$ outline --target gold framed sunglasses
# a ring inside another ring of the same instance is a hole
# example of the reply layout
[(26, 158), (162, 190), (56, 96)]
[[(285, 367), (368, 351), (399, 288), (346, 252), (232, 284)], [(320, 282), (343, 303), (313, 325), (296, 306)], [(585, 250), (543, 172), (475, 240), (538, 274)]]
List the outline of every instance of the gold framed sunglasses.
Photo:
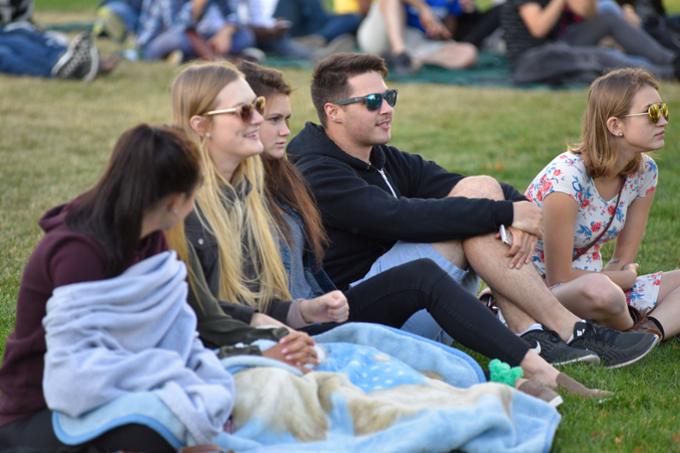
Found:
[(625, 117), (642, 116), (647, 115), (651, 123), (656, 124), (659, 120), (662, 114), (666, 121), (670, 120), (669, 119), (669, 112), (668, 105), (664, 102), (656, 104), (651, 104), (648, 108), (646, 112), (623, 115)]
[(205, 116), (211, 116), (223, 114), (236, 114), (245, 122), (251, 122), (254, 111), (256, 111), (262, 116), (264, 113), (266, 101), (264, 96), (259, 96), (250, 104), (243, 104), (232, 108), (212, 110), (202, 114)]

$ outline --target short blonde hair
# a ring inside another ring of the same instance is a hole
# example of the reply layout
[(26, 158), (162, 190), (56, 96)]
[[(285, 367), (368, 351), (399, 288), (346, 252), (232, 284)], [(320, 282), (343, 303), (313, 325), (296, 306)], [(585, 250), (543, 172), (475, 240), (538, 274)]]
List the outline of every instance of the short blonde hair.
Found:
[[(611, 135), (607, 127), (607, 120), (611, 117), (622, 117), (630, 112), (634, 95), (646, 85), (658, 90), (659, 86), (658, 82), (648, 71), (637, 68), (625, 68), (612, 71), (598, 78), (591, 84), (588, 95), (586, 110), (583, 119), (581, 139), (581, 143), (570, 147), (570, 151), (581, 154), (588, 174), (592, 177), (598, 177), (606, 175), (616, 162), (618, 157), (610, 141)], [(638, 155), (621, 171), (622, 176), (638, 171), (642, 156)]]

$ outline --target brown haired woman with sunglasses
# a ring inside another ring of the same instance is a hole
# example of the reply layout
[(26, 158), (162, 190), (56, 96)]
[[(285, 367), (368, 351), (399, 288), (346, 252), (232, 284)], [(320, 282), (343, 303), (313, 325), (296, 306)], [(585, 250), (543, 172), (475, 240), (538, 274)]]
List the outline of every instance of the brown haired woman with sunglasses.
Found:
[[(571, 311), (580, 316), (620, 330), (635, 328), (655, 333), (660, 339), (669, 338), (680, 332), (680, 271), (660, 272), (639, 276), (636, 256), (645, 230), (657, 183), (657, 165), (645, 152), (660, 150), (664, 145), (664, 136), (669, 117), (667, 104), (663, 102), (658, 91), (658, 82), (646, 70), (630, 68), (613, 71), (592, 82), (583, 122), (581, 143), (558, 156), (536, 176), (526, 191), (526, 196), (544, 210), (544, 238), (538, 244), (533, 261), (556, 297)], [(614, 239), (616, 244), (612, 257), (604, 266), (600, 251), (603, 244)]]

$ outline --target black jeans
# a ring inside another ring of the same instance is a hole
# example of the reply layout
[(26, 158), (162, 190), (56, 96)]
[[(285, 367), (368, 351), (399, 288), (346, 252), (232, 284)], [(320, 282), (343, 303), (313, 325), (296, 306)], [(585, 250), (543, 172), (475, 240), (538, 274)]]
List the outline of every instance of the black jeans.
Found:
[(419, 259), (387, 270), (345, 291), (350, 307), (349, 321), (378, 323), (400, 328), (411, 315), (422, 309), (426, 309), (443, 329), (453, 338), (465, 346), (490, 358), (497, 358), (516, 367), (527, 353), (529, 346), (506, 327), (480, 302), (430, 259)]
[(176, 450), (166, 442), (164, 438), (152, 429), (142, 425), (131, 424), (110, 430), (92, 441), (78, 446), (66, 446), (59, 441), (54, 433), (51, 420), (52, 412), (46, 409), (31, 416), (0, 427), (0, 451), (7, 451), (41, 453), (67, 452), (72, 453), (89, 452), (111, 452), (120, 450), (135, 451), (142, 451), (146, 453), (156, 453), (175, 452)]

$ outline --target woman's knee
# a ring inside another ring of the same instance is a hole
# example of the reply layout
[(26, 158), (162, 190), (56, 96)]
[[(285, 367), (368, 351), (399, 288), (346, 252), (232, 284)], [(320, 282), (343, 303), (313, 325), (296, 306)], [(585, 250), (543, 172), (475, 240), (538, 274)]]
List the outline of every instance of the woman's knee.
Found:
[(582, 297), (588, 301), (592, 309), (607, 316), (616, 316), (627, 312), (627, 306), (625, 294), (621, 288), (605, 275), (601, 274), (594, 274), (583, 277), (581, 292)]

